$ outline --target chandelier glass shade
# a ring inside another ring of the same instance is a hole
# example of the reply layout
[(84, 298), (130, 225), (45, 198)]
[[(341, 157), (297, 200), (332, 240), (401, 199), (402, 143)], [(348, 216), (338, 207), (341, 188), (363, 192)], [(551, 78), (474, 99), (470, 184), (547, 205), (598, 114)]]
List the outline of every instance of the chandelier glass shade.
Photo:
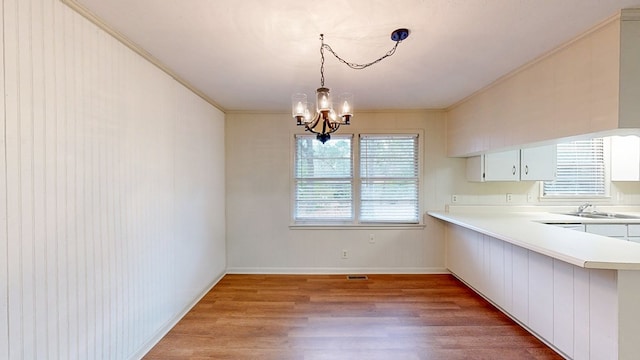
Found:
[(292, 112), (298, 126), (305, 126), (306, 130), (317, 134), (317, 139), (324, 143), (330, 138), (330, 134), (338, 130), (341, 125), (349, 125), (353, 112), (353, 95), (349, 93), (342, 94), (339, 98), (339, 107), (337, 112), (333, 107), (333, 103), (329, 88), (321, 87), (316, 90), (316, 107), (313, 117), (310, 112), (306, 94), (297, 93), (292, 96)]
[(395, 43), (394, 47), (382, 57), (372, 62), (365, 64), (357, 64), (348, 62), (338, 56), (329, 45), (324, 43), (324, 35), (320, 34), (321, 45), (320, 49), (321, 57), (321, 85), (316, 91), (316, 95), (315, 110), (313, 115), (309, 109), (308, 99), (306, 94), (297, 93), (292, 95), (292, 115), (296, 120), (297, 126), (304, 126), (306, 131), (317, 134), (317, 139), (323, 143), (330, 139), (330, 134), (338, 130), (341, 125), (349, 125), (353, 114), (353, 94), (349, 93), (341, 94), (338, 99), (338, 107), (337, 112), (334, 108), (333, 103), (329, 88), (325, 87), (324, 82), (324, 49), (328, 50), (341, 62), (353, 69), (363, 69), (376, 63), (394, 54), (396, 49), (400, 42), (408, 37), (409, 31), (406, 29), (398, 29), (391, 33), (391, 38)]

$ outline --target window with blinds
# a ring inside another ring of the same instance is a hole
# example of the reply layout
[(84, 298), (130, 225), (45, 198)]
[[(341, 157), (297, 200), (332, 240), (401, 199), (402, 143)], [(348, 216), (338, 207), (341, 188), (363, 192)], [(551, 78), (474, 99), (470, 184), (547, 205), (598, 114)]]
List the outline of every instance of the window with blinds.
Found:
[(354, 138), (350, 135), (332, 135), (331, 139), (324, 144), (316, 140), (315, 135), (296, 135), (293, 176), (295, 187), (292, 191), (294, 197), (293, 220), (299, 224), (354, 224), (377, 223), (418, 224), (420, 219), (419, 190), (419, 143), (417, 134), (363, 134)]
[(353, 185), (352, 136), (332, 135), (331, 139), (324, 144), (315, 140), (316, 136), (298, 135), (296, 139), (294, 174), (295, 180), (295, 197), (294, 220), (303, 222), (307, 221), (318, 222), (334, 222), (353, 221), (353, 198), (352, 194)]
[(360, 207), (359, 216), (360, 222), (386, 222), (419, 223), (419, 200), (418, 196), (419, 182), (418, 139), (417, 135), (360, 135)]
[(556, 196), (565, 197), (569, 196), (582, 197), (597, 197), (606, 195), (606, 181), (604, 147), (604, 140), (601, 138), (593, 138), (595, 139), (576, 141), (557, 145), (557, 175), (556, 180), (550, 182), (546, 180), (543, 184), (543, 196), (550, 197)]

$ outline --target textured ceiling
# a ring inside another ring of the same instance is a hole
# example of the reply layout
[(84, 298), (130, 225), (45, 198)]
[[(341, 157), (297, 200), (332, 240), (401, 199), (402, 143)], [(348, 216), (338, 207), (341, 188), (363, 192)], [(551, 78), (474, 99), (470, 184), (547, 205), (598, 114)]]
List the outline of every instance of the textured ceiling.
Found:
[(325, 84), (334, 93), (354, 92), (356, 110), (447, 108), (522, 65), (544, 54), (617, 13), (620, 9), (640, 7), (640, 0), (345, 0), (319, 1), (293, 0), (66, 0), (79, 4), (112, 28), (149, 53), (191, 85), (204, 93), (224, 110), (267, 111), (289, 111), (291, 93), (304, 92), (312, 97), (320, 82), (320, 33), (325, 34), (325, 41), (341, 56), (351, 62), (366, 63), (383, 55), (394, 46), (389, 34), (396, 28), (405, 27), (411, 30), (409, 38), (402, 42), (394, 55), (364, 70), (351, 70), (328, 54), (325, 63)]

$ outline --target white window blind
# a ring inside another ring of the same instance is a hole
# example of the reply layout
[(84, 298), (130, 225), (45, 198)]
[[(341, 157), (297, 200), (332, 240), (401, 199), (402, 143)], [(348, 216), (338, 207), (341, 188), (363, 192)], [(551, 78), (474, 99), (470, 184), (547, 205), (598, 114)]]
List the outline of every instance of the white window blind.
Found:
[(602, 138), (593, 138), (595, 139), (576, 141), (557, 145), (557, 175), (556, 180), (550, 182), (546, 181), (543, 185), (543, 196), (574, 196), (578, 197), (601, 196), (606, 196), (606, 181), (604, 151), (604, 142)]
[(295, 184), (295, 197), (294, 220), (299, 221), (311, 221), (315, 222), (330, 221), (349, 221), (353, 220), (352, 198), (352, 180), (353, 176), (352, 153), (352, 140), (351, 136), (332, 135), (331, 139), (324, 144), (315, 140), (316, 136), (296, 135), (296, 150), (294, 170)]
[(414, 135), (360, 135), (360, 222), (386, 222), (419, 223), (419, 204), (418, 193), (419, 185), (418, 136)]

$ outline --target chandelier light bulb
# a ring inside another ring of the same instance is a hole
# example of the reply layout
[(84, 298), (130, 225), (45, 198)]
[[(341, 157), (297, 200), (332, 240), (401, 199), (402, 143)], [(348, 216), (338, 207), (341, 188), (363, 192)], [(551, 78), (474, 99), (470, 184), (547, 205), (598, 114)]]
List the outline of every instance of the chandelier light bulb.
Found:
[(339, 116), (343, 117), (346, 116), (352, 116), (353, 114), (353, 98), (354, 98), (353, 94), (349, 93), (344, 93), (340, 95), (340, 105), (341, 103)]
[(297, 119), (304, 116), (305, 112), (306, 110), (307, 112), (307, 98), (306, 94), (302, 94), (298, 93), (293, 95), (292, 96), (292, 116)]
[(308, 115), (307, 98), (306, 94), (297, 93), (297, 94), (292, 95), (292, 115), (295, 120), (296, 118), (297, 125), (302, 125), (308, 122), (306, 118)]
[(330, 110), (332, 107), (329, 89), (324, 87), (322, 87), (317, 89), (317, 110), (318, 112)]

